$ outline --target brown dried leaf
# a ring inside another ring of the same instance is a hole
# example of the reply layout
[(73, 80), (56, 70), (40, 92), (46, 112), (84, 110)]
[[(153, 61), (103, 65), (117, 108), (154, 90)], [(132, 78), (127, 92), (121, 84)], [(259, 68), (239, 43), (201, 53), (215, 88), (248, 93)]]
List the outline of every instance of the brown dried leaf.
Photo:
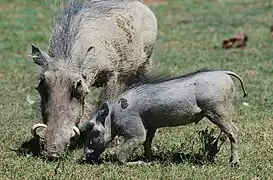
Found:
[(242, 48), (246, 47), (246, 44), (248, 40), (248, 36), (244, 33), (242, 32), (240, 33), (239, 33), (235, 36), (231, 38), (227, 39), (222, 42), (222, 48), (226, 49), (233, 48)]

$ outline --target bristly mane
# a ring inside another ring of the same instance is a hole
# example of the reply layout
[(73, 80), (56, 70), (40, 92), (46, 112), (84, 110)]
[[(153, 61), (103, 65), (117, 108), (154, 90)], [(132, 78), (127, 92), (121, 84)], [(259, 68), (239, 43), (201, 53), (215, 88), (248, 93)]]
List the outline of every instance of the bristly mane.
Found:
[(71, 48), (73, 37), (76, 35), (77, 31), (76, 29), (72, 31), (71, 29), (72, 23), (74, 28), (79, 26), (75, 25), (74, 19), (75, 17), (82, 8), (84, 3), (82, 0), (62, 0), (67, 3), (67, 7), (63, 7), (61, 10), (61, 14), (59, 18), (54, 26), (50, 40), (50, 44), (49, 49), (48, 51), (50, 56), (55, 57), (60, 59), (64, 59), (69, 56), (69, 53)]
[(131, 85), (130, 85), (128, 89), (131, 89), (136, 87), (139, 86), (147, 84), (157, 84), (168, 81), (179, 79), (188, 78), (200, 73), (204, 72), (217, 71), (217, 69), (201, 68), (203, 69), (196, 70), (198, 71), (191, 72), (187, 74), (182, 75), (173, 77), (167, 76), (156, 75), (154, 74), (144, 75), (140, 77), (136, 80), (134, 81), (136, 82)]
[[(80, 24), (83, 17), (88, 17), (88, 14), (91, 14), (90, 19), (92, 15), (92, 18), (96, 17), (96, 13), (98, 18), (105, 14), (105, 16), (108, 16), (110, 11), (114, 9), (122, 9), (126, 8), (126, 1), (122, 0), (87, 0), (89, 1), (83, 0), (63, 0), (61, 1), (67, 5), (61, 8), (61, 13), (55, 24), (53, 28), (52, 33), (50, 40), (50, 45), (48, 51), (49, 55), (57, 59), (61, 59), (66, 60), (66, 58), (70, 56), (71, 50), (75, 40), (75, 37), (79, 31)], [(82, 17), (74, 18), (81, 13)], [(129, 1), (135, 1), (133, 0), (126, 0)], [(85, 13), (82, 11), (86, 11)]]

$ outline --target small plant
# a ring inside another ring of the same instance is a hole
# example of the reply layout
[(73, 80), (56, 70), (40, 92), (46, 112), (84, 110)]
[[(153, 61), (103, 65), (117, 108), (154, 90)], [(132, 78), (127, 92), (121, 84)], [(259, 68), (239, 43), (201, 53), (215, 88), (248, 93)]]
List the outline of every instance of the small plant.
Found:
[(225, 141), (226, 140), (226, 136), (222, 134), (222, 130), (220, 133), (218, 137), (216, 137), (212, 134), (214, 134), (214, 129), (208, 130), (208, 126), (205, 130), (202, 130), (198, 131), (199, 139), (201, 141), (202, 145), (199, 151), (203, 158), (202, 158), (204, 162), (215, 162), (215, 159), (216, 155), (220, 150), (220, 148)]

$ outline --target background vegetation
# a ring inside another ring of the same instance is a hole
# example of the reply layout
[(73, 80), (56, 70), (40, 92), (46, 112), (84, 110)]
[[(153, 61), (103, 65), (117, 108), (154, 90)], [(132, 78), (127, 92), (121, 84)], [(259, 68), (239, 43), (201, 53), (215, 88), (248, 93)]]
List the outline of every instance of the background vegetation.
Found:
[[(12, 150), (31, 137), (30, 128), (34, 123), (40, 122), (40, 115), (27, 101), (27, 94), (38, 98), (38, 93), (33, 89), (39, 70), (29, 56), (31, 42), (46, 50), (50, 33), (54, 13), (59, 4), (54, 0), (0, 0), (0, 92), (0, 179), (273, 179), (273, 61), (273, 40), (271, 36), (270, 27), (273, 23), (273, 2), (268, 0), (169, 0), (169, 5), (150, 6), (157, 16), (159, 27), (157, 44), (154, 53), (154, 68), (164, 74), (177, 75), (195, 70), (204, 67), (211, 67), (232, 70), (237, 73), (244, 79), (249, 96), (244, 100), (239, 83), (235, 81), (237, 87), (236, 102), (237, 117), (234, 121), (240, 130), (240, 148), (241, 164), (239, 168), (230, 168), (228, 164), (230, 152), (229, 142), (225, 143), (217, 156), (214, 164), (203, 164), (199, 162), (196, 155), (200, 146), (198, 135), (195, 131), (201, 130), (208, 126), (216, 128), (210, 123), (205, 121), (195, 125), (180, 127), (160, 129), (153, 143), (155, 160), (152, 165), (134, 166), (122, 166), (107, 160), (107, 153), (102, 157), (106, 161), (100, 165), (79, 164), (77, 160), (82, 156), (82, 149), (71, 152), (60, 164), (46, 161), (40, 158), (18, 155)], [(246, 49), (233, 49), (225, 50), (221, 48), (222, 40), (231, 37), (239, 32), (244, 32), (250, 37)], [(141, 148), (134, 157), (141, 156), (142, 150)]]

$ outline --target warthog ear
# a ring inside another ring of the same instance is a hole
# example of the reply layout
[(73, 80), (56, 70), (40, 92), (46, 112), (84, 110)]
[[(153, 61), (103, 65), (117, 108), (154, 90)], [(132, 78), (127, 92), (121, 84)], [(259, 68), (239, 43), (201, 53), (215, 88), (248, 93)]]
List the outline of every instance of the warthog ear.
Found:
[(87, 125), (86, 129), (89, 130), (93, 129), (95, 125), (95, 123), (91, 121), (87, 123)]
[(47, 67), (49, 63), (48, 58), (49, 60), (49, 56), (44, 52), (39, 49), (39, 48), (32, 44), (31, 47), (32, 45), (32, 55), (34, 63), (35, 63), (40, 66), (44, 68), (46, 68)]

